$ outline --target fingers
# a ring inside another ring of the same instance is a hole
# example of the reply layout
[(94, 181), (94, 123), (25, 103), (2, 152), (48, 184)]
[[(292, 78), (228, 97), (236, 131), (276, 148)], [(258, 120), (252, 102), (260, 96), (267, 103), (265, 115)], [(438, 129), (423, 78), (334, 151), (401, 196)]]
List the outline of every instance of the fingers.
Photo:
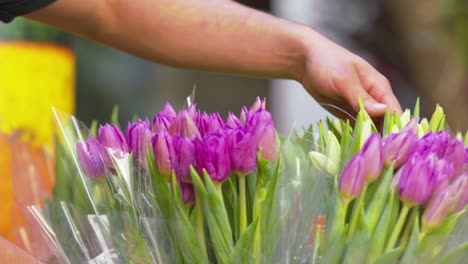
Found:
[(347, 87), (340, 87), (346, 100), (353, 108), (357, 113), (360, 109), (359, 103), (359, 97), (363, 104), (365, 109), (369, 114), (371, 116), (376, 117), (383, 116), (386, 110), (389, 106), (381, 101), (377, 101), (369, 92), (373, 91), (365, 88), (370, 86), (364, 84), (356, 70), (355, 74), (351, 75), (342, 85)]
[[(381, 110), (382, 106), (380, 105), (385, 105), (391, 112), (395, 112), (402, 115), (402, 110), (400, 105), (392, 90), (391, 85), (387, 78), (381, 74), (375, 69), (371, 65), (364, 61), (356, 65), (356, 71), (359, 79), (360, 85), (360, 89), (364, 90), (374, 101), (376, 103), (370, 104), (369, 109), (375, 116), (380, 116), (384, 114), (387, 109)], [(374, 106), (377, 106), (378, 109), (375, 109)], [(367, 105), (364, 103), (365, 107)]]

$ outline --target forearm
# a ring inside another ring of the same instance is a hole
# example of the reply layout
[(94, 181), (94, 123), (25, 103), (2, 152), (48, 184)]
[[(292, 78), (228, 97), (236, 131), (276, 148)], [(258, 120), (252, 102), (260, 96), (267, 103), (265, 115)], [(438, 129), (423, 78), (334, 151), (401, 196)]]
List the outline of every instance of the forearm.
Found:
[[(173, 66), (257, 76), (298, 79), (303, 66), (305, 47), (304, 39), (312, 30), (243, 6), (231, 1), (213, 0), (153, 0), (123, 1), (60, 0), (44, 12), (49, 14), (33, 14), (32, 18), (63, 28), (104, 44), (115, 47), (144, 58)], [(69, 16), (63, 13), (70, 9)]]

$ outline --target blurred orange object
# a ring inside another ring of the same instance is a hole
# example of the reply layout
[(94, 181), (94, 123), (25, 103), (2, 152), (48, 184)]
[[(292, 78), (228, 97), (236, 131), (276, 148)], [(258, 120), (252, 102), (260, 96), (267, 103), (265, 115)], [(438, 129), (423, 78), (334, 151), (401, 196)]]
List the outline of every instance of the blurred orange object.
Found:
[[(53, 167), (53, 144), (54, 122), (51, 110), (52, 106), (69, 113), (74, 113), (75, 62), (73, 53), (64, 47), (46, 44), (27, 42), (0, 42), (0, 183), (0, 194), (2, 198), (2, 203), (0, 207), (0, 235), (10, 240), (29, 252), (34, 251), (35, 246), (31, 245), (29, 236), (33, 230), (22, 213), (21, 208), (29, 204), (41, 204), (45, 194), (49, 196), (54, 182)], [(12, 181), (13, 174), (21, 178), (15, 178), (15, 185)], [(13, 173), (11, 163), (16, 164)], [(27, 160), (30, 163), (18, 164)], [(36, 177), (33, 179), (26, 177)]]

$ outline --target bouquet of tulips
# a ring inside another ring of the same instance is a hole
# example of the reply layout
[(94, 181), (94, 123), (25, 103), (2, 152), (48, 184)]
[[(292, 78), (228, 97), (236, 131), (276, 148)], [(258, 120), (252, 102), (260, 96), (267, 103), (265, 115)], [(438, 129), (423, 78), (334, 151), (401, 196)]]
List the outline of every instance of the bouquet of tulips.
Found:
[(210, 114), (198, 111), (193, 103), (176, 112), (168, 102), (152, 121), (137, 119), (127, 125), (124, 136), (115, 111), (109, 124), (98, 125), (95, 121), (89, 129), (74, 117), (60, 112), (55, 113), (61, 132), (56, 145), (56, 184), (53, 195), (43, 207), (31, 205), (26, 209), (39, 227), (58, 260), (65, 263), (371, 263), (463, 262), (468, 253), (468, 223), (465, 211), (468, 198), (468, 176), (465, 172), (466, 152), (462, 134), (452, 138), (449, 132), (444, 131), (445, 121), (442, 109), (438, 107), (430, 121), (419, 118), (418, 105), (412, 116), (409, 110), (401, 116), (387, 112), (381, 134), (364, 110), (359, 111), (353, 129), (348, 121), (327, 121), (287, 136), (276, 133), (271, 114), (265, 109), (265, 101), (258, 98), (250, 108), (243, 107), (238, 117), (230, 112), (225, 122), (217, 113)]

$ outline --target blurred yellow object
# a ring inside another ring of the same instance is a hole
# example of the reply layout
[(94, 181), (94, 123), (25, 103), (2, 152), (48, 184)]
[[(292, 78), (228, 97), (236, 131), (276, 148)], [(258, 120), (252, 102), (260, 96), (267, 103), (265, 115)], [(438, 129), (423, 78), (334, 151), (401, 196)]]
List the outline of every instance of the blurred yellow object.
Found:
[(53, 117), (51, 109), (53, 107), (69, 113), (74, 113), (75, 62), (73, 53), (69, 50), (60, 46), (27, 42), (0, 42), (0, 135), (0, 161), (0, 193), (2, 200), (0, 207), (0, 236), (11, 237), (11, 233), (20, 223), (12, 220), (17, 218), (18, 210), (14, 203), (11, 176), (11, 154), (16, 150), (10, 143), (7, 134), (14, 133), (20, 135), (22, 139), (33, 147), (45, 146), (52, 151), (54, 124)]

